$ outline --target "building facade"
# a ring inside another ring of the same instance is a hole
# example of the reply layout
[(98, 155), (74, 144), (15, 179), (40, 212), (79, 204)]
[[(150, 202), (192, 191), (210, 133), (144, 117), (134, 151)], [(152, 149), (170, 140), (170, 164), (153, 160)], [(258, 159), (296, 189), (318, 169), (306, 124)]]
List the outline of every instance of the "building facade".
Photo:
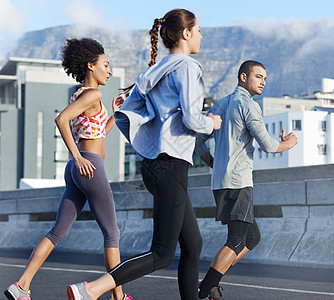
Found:
[(317, 91), (310, 95), (304, 95), (297, 98), (293, 98), (288, 95), (286, 95), (280, 98), (276, 97), (261, 97), (256, 99), (261, 108), (263, 116), (266, 116), (285, 112), (294, 111), (309, 111), (316, 107), (323, 107), (334, 108), (334, 79), (327, 78), (323, 78), (322, 81), (321, 91)]
[(267, 129), (270, 135), (277, 140), (281, 140), (282, 127), (286, 133), (294, 132), (298, 139), (298, 144), (292, 150), (281, 153), (264, 153), (257, 143), (255, 143), (254, 160), (254, 169), (263, 169), (305, 166), (328, 164), (334, 163), (334, 114), (329, 111), (297, 111), (293, 112), (287, 112), (263, 117)]
[[(18, 189), (20, 178), (45, 179), (62, 179), (65, 166), (70, 157), (68, 152), (55, 125), (54, 118), (68, 105), (71, 94), (80, 86), (74, 79), (66, 75), (61, 65), (61, 61), (20, 58), (10, 58), (0, 71), (0, 190)], [(116, 181), (124, 179), (124, 140), (118, 130), (112, 130), (106, 140), (106, 158), (105, 163), (108, 179)], [(112, 113), (111, 103), (113, 98), (118, 95), (118, 89), (124, 85), (124, 69), (113, 69), (113, 75), (105, 86), (101, 88), (104, 103), (109, 113)]]
[(334, 138), (333, 134), (334, 102), (334, 79), (324, 78), (323, 77), (321, 91), (317, 91), (312, 95), (305, 95), (300, 98), (291, 98), (287, 96), (282, 98), (263, 97), (257, 100), (263, 112), (263, 118), (269, 133), (273, 138), (280, 140), (283, 127), (287, 135), (291, 130), (298, 138), (298, 143), (292, 150), (277, 154), (264, 153), (255, 141), (254, 164), (254, 169), (260, 169), (303, 166), (329, 164), (334, 162), (334, 154), (333, 150)]

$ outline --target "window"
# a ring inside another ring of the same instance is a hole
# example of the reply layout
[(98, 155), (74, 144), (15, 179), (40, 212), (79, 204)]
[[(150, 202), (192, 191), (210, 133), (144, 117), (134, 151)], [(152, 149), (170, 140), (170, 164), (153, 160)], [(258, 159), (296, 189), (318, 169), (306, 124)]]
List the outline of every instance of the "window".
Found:
[[(192, 164), (191, 168), (197, 168), (206, 166), (206, 165), (201, 159), (195, 151), (193, 154), (193, 166)], [(139, 169), (140, 171), (140, 168)]]
[(21, 87), (21, 102), (19, 107), (22, 108), (26, 107), (25, 106), (25, 98), (26, 90), (25, 92), (26, 88), (25, 90), (25, 84), (22, 84)]
[[(1, 111), (0, 113), (0, 145), (1, 143)], [(1, 168), (1, 147), (0, 149), (0, 170)], [(1, 171), (0, 173), (0, 183), (1, 181)]]
[(320, 121), (320, 130), (324, 132), (326, 131), (326, 121)]
[(275, 123), (272, 123), (272, 133), (275, 134)]
[(318, 154), (321, 155), (326, 155), (326, 151), (327, 149), (326, 144), (319, 144), (317, 145), (318, 149)]
[(125, 162), (124, 165), (124, 174), (125, 176), (129, 176), (130, 175), (129, 166), (129, 162)]
[(292, 130), (301, 130), (301, 120), (292, 120)]
[[(56, 147), (54, 153), (54, 161), (56, 168), (56, 172), (53, 177), (55, 178), (53, 179), (63, 179), (65, 167), (69, 159), (69, 152), (62, 138), (57, 126), (54, 126), (54, 136), (56, 144)], [(58, 111), (56, 111), (56, 116), (58, 113)]]
[(260, 159), (262, 159), (262, 149), (260, 148), (258, 148), (259, 156)]
[(282, 137), (282, 133), (281, 135), (283, 127), (282, 121), (279, 121), (279, 130), (278, 135), (279, 133), (279, 139), (283, 138)]
[[(69, 153), (67, 148), (62, 138), (59, 130), (57, 126), (55, 126), (54, 129), (54, 134), (56, 142), (56, 150), (54, 153), (54, 160), (56, 163), (57, 164), (59, 162), (67, 162), (69, 158)], [(63, 176), (61, 172), (60, 174), (56, 175), (57, 176)]]
[(37, 150), (36, 155), (37, 155), (36, 160), (37, 166), (36, 164), (37, 175), (36, 173), (36, 178), (42, 178), (42, 174), (43, 154), (43, 119), (44, 115), (42, 111), (39, 111), (37, 114)]
[(291, 105), (286, 105), (286, 108), (291, 108)]
[(67, 162), (69, 158), (69, 154), (68, 149), (67, 149), (65, 144), (61, 138), (57, 137), (56, 140), (56, 150), (54, 153), (54, 160), (56, 163), (61, 162)]
[(141, 163), (141, 158), (135, 151), (132, 146), (128, 143), (126, 143), (125, 148), (125, 163), (124, 161), (125, 177), (128, 179), (137, 178), (140, 173), (141, 167), (140, 169)]

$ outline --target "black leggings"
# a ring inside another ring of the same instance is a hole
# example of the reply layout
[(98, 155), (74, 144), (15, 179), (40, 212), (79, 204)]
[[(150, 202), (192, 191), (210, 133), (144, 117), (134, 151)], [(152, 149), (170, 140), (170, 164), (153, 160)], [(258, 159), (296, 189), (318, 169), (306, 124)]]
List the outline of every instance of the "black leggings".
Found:
[(243, 250), (245, 246), (251, 251), (259, 242), (261, 237), (259, 229), (256, 221), (254, 217), (253, 223), (249, 223), (242, 221), (230, 221), (227, 223), (228, 227), (228, 236), (227, 241), (225, 245), (234, 251), (237, 255)]
[(117, 286), (123, 284), (171, 264), (173, 260), (178, 240), (180, 245), (181, 253), (178, 270), (178, 280), (181, 299), (186, 300), (192, 300), (197, 299), (198, 277), (198, 270), (199, 258), (202, 245), (202, 241), (196, 218), (187, 192), (188, 170), (189, 164), (182, 160), (171, 157), (166, 154), (160, 154), (155, 160), (144, 159), (142, 163), (142, 174), (145, 185), (154, 198), (153, 216), (154, 220), (153, 240), (150, 251), (127, 260), (123, 262), (109, 272), (113, 277)]

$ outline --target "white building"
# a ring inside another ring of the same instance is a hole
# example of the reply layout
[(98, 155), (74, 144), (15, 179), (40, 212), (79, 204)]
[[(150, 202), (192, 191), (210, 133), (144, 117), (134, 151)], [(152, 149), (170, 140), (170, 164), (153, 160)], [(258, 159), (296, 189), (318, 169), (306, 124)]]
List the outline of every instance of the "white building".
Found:
[(281, 97), (267, 97), (259, 98), (256, 100), (260, 106), (262, 111), (263, 116), (277, 114), (289, 111), (307, 111), (312, 110), (314, 106), (323, 107), (327, 107), (334, 108), (334, 79), (324, 78), (323, 77), (322, 82), (321, 91), (317, 91), (310, 95), (304, 95), (297, 98), (293, 98), (288, 95)]
[(263, 117), (265, 124), (270, 135), (277, 140), (281, 140), (282, 127), (288, 135), (292, 130), (298, 139), (298, 144), (292, 149), (283, 153), (264, 153), (256, 142), (255, 144), (254, 159), (254, 169), (263, 169), (302, 166), (311, 165), (328, 164), (334, 162), (334, 113), (327, 111), (292, 111)]

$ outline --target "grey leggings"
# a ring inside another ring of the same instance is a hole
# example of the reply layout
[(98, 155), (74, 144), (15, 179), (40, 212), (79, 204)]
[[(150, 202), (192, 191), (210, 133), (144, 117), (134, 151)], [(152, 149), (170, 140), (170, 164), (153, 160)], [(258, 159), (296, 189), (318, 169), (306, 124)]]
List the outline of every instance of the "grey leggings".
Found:
[(113, 248), (119, 248), (119, 243), (120, 233), (116, 221), (115, 206), (111, 188), (105, 173), (104, 164), (104, 159), (100, 156), (96, 154), (88, 152), (81, 152), (82, 156), (92, 162), (96, 169), (93, 176), (90, 180), (80, 175), (73, 159), (68, 162), (65, 171), (65, 178), (66, 186), (59, 205), (55, 225), (46, 236), (55, 246), (66, 238), (74, 222), (82, 210), (87, 200), (89, 204), (91, 211), (103, 234), (104, 238), (104, 247)]

